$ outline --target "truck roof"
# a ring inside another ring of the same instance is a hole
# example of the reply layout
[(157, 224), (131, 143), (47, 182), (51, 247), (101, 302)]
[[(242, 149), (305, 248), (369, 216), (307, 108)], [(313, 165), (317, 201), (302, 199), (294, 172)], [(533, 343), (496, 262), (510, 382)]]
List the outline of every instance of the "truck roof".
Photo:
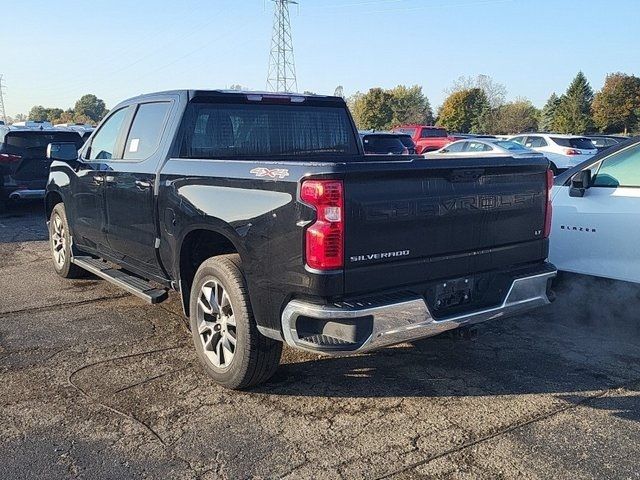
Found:
[(305, 94), (290, 92), (274, 92), (243, 90), (215, 89), (208, 90), (194, 89), (183, 89), (179, 90), (170, 90), (143, 94), (124, 101), (139, 100), (149, 98), (159, 95), (176, 94), (187, 94), (189, 99), (200, 98), (213, 98), (217, 97), (222, 98), (243, 97), (248, 100), (256, 101), (260, 101), (265, 98), (270, 99), (283, 99), (290, 98), (294, 104), (298, 98), (300, 103), (312, 98), (313, 102), (332, 103), (339, 103), (344, 104), (345, 100), (341, 97), (312, 94)]

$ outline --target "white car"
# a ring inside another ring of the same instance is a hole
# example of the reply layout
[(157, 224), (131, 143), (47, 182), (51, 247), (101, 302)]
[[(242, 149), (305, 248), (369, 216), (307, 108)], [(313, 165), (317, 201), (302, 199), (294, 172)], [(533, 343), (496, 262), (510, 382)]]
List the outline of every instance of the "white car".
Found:
[(577, 169), (557, 177), (552, 192), (552, 206), (553, 210), (549, 260), (560, 270), (640, 283), (640, 138), (636, 138), (634, 142), (616, 147)]
[(458, 157), (491, 156), (519, 157), (543, 156), (543, 154), (534, 151), (514, 142), (502, 140), (495, 138), (470, 138), (453, 142), (446, 146), (436, 151), (423, 154), (426, 159), (453, 157), (452, 156)]
[(589, 138), (579, 136), (555, 134), (542, 134), (533, 133), (514, 136), (510, 140), (518, 143), (526, 147), (542, 153), (548, 158), (551, 163), (551, 167), (555, 174), (562, 172), (570, 168), (574, 167), (587, 160), (597, 153), (597, 149), (593, 143)]

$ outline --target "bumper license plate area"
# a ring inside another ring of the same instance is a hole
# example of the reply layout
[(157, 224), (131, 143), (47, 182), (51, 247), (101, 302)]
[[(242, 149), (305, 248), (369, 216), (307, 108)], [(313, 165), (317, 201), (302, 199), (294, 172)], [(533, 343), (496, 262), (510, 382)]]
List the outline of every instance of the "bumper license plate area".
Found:
[(471, 303), (473, 299), (474, 279), (467, 277), (441, 282), (436, 286), (434, 306), (436, 310), (441, 310), (459, 306)]

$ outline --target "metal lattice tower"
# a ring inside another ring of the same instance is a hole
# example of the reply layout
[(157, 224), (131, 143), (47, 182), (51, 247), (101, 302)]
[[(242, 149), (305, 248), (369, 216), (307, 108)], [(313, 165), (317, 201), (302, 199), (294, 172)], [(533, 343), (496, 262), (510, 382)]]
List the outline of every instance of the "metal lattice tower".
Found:
[(274, 11), (273, 30), (269, 63), (269, 69), (267, 81), (267, 90), (275, 92), (293, 92), (297, 91), (297, 86), (289, 10), (289, 4), (298, 4), (293, 0), (272, 0), (274, 3)]
[(5, 123), (6, 125), (7, 121), (3, 93), (3, 89), (5, 86), (3, 83), (3, 76), (4, 75), (0, 74), (0, 113), (1, 117), (0, 117)]

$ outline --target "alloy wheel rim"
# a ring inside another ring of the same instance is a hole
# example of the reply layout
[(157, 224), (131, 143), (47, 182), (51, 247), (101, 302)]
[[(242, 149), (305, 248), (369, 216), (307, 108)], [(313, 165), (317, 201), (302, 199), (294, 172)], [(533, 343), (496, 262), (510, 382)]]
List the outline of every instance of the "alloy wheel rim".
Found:
[(55, 215), (52, 224), (52, 231), (51, 238), (54, 261), (58, 267), (64, 266), (66, 259), (66, 242), (65, 238), (64, 225), (59, 215)]
[(237, 331), (233, 308), (228, 294), (218, 279), (211, 279), (203, 284), (199, 296), (197, 306), (198, 335), (205, 355), (214, 366), (220, 369), (227, 369), (231, 364), (236, 353)]

